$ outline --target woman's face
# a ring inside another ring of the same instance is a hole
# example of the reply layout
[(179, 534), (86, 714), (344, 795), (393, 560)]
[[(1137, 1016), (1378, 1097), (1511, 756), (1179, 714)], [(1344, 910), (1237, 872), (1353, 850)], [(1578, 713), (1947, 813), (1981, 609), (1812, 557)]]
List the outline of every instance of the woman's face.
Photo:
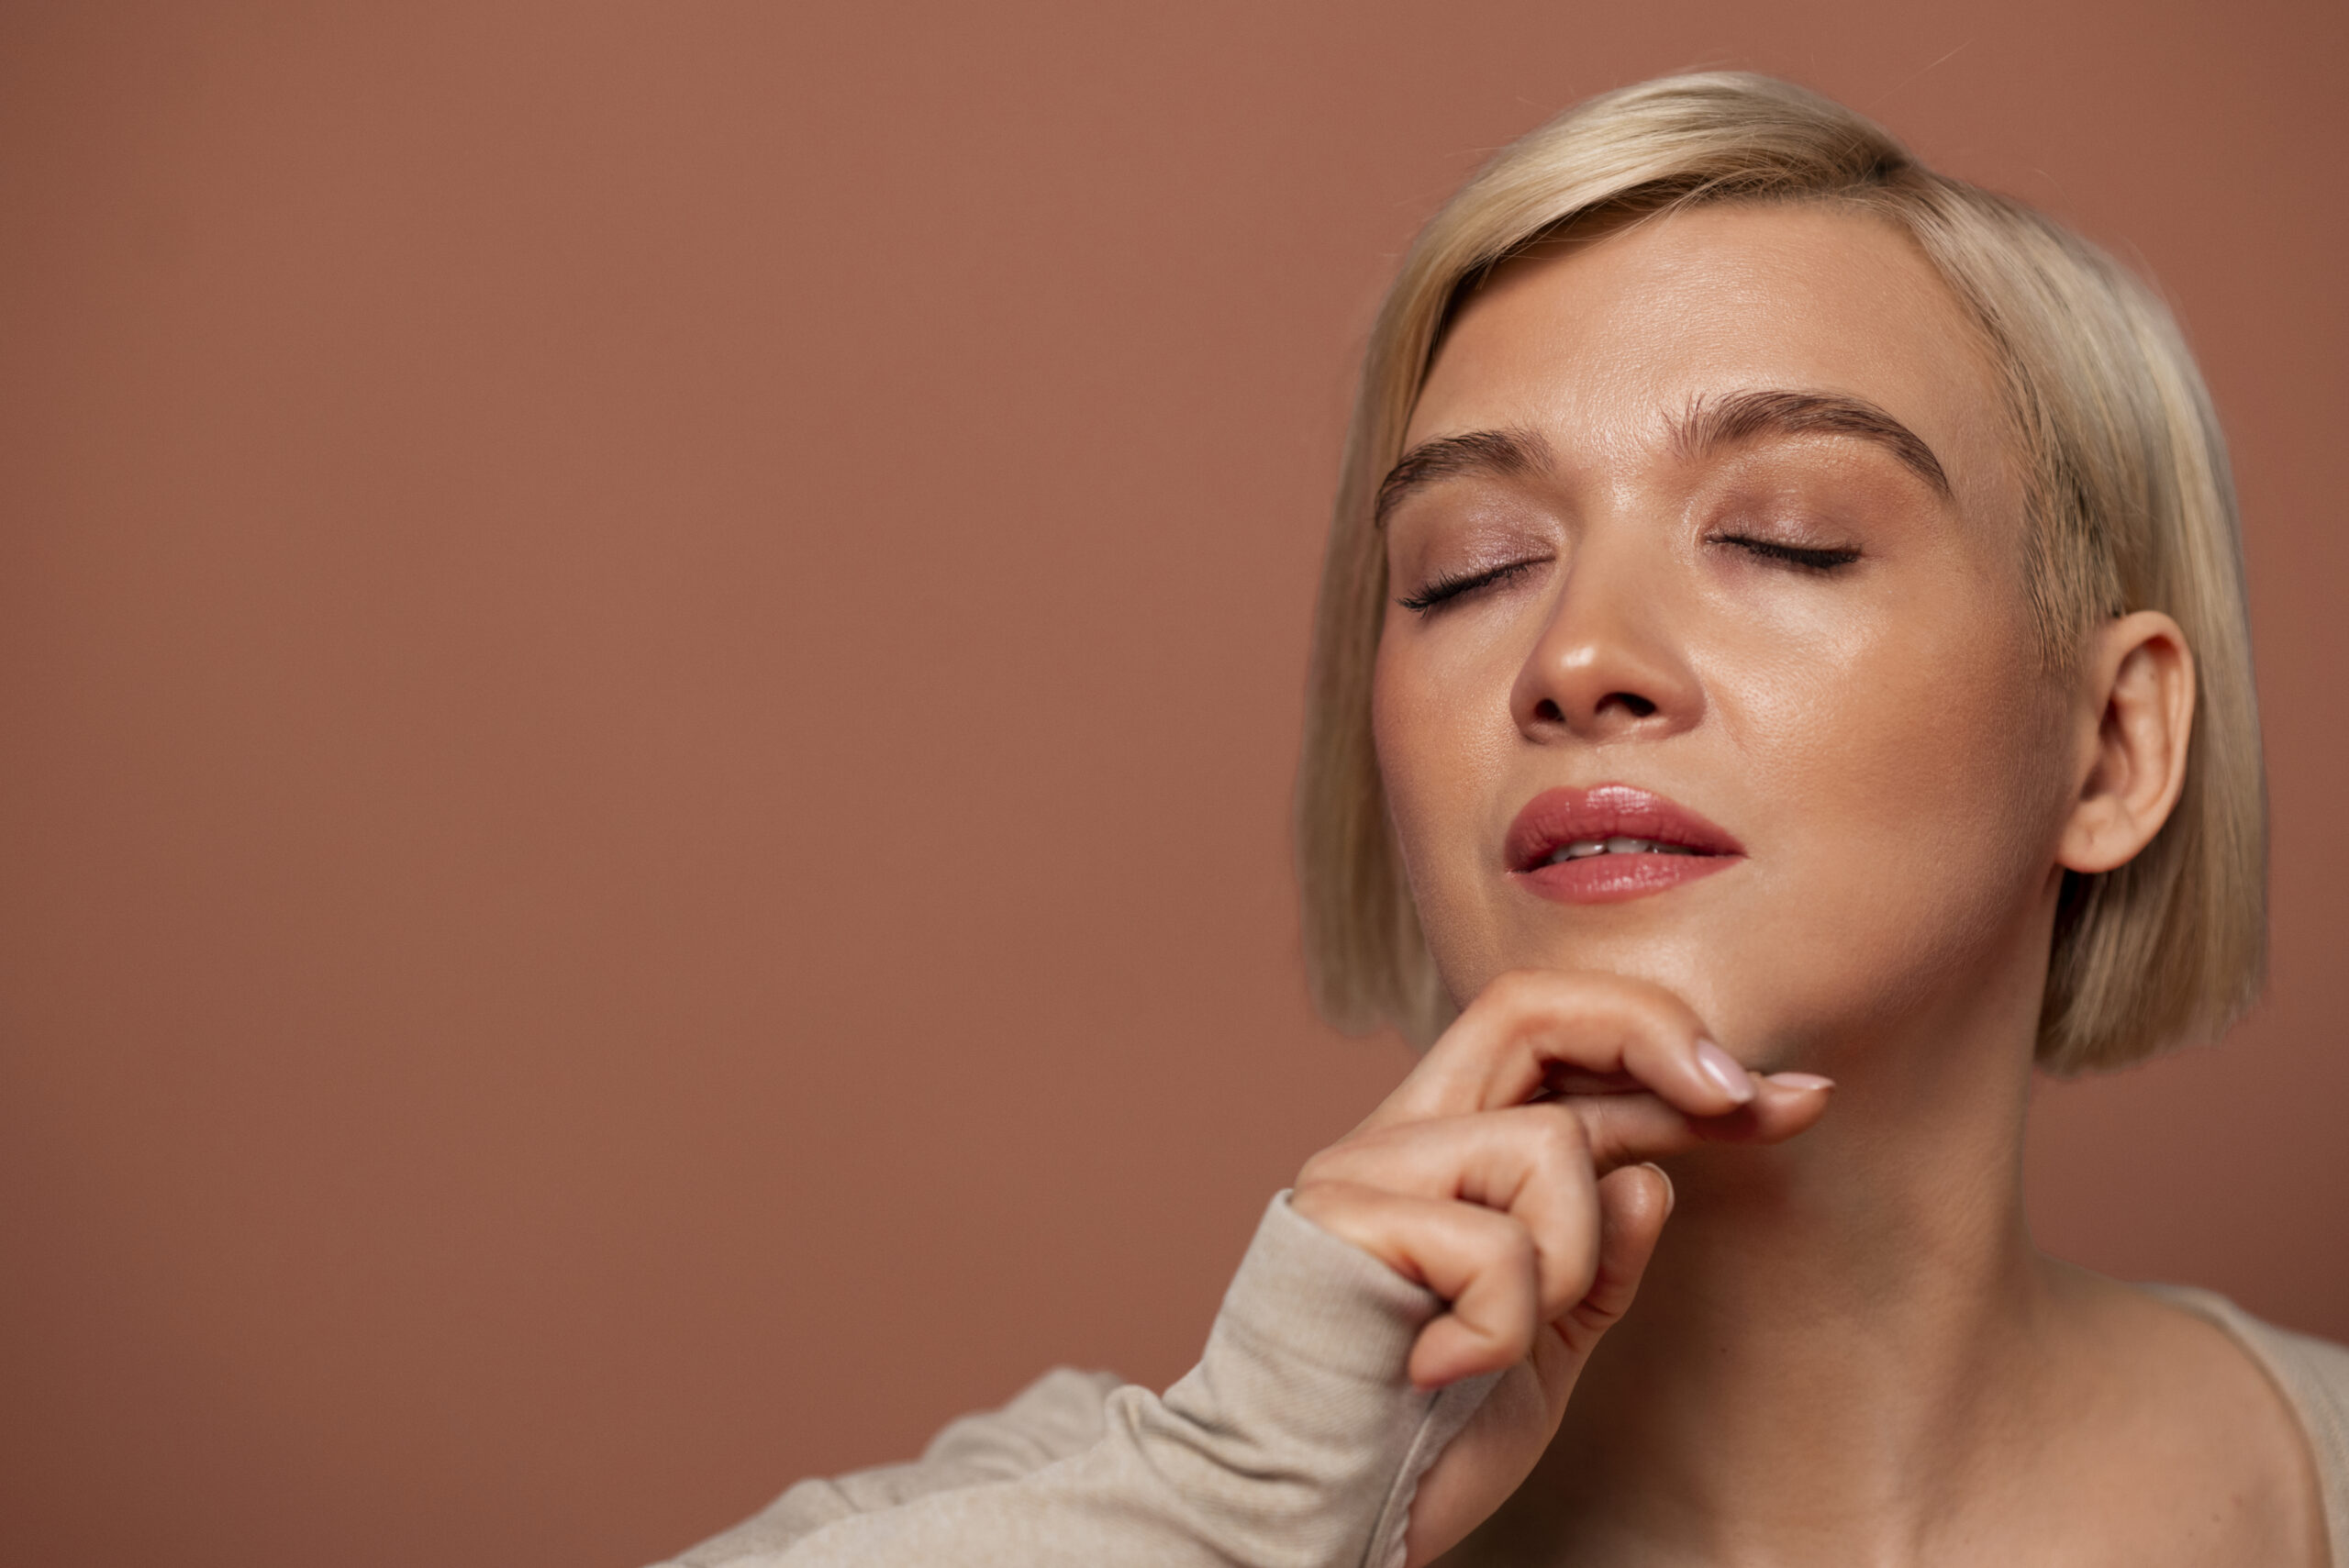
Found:
[(1449, 990), (1463, 1003), (1511, 967), (1599, 968), (1656, 980), (1687, 997), (1732, 1052), (1764, 1068), (1834, 1061), (1843, 1048), (1980, 1006), (1987, 989), (2036, 995), (2054, 899), (2055, 846), (2080, 782), (2068, 690), (2043, 674), (2028, 611), (2021, 481), (1987, 358), (1951, 295), (1907, 239), (1879, 219), (1818, 206), (1703, 207), (1506, 268), (1464, 308), (1436, 359), (1383, 500), (1390, 587), (1373, 694), (1375, 738), (1389, 805), (1426, 932)]

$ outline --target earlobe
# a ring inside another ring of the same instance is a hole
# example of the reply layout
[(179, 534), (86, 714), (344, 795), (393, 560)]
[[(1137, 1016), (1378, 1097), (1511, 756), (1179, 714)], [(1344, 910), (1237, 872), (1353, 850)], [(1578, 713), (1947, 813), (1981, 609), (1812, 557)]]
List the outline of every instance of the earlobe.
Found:
[(2195, 667), (2181, 628), (2167, 615), (2145, 610), (2118, 617), (2097, 631), (2081, 673), (2086, 684), (2079, 788), (2056, 858), (2065, 869), (2090, 874), (2113, 870), (2136, 856), (2166, 822), (2183, 787), (2195, 706)]

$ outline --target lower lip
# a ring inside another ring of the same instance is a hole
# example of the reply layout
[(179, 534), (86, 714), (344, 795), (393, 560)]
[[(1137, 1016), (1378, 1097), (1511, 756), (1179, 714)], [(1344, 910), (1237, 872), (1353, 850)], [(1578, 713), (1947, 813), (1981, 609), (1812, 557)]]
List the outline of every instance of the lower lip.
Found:
[(1713, 874), (1742, 861), (1743, 855), (1700, 855), (1636, 852), (1599, 854), (1552, 863), (1512, 874), (1531, 891), (1552, 901), (1573, 904), (1598, 904), (1621, 902), (1662, 893)]

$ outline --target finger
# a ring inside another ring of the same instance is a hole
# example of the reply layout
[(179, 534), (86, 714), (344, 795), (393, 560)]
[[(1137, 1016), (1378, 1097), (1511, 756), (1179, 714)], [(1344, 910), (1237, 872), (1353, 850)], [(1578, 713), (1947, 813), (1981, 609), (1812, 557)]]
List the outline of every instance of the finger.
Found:
[(1691, 1118), (1646, 1093), (1564, 1096), (1508, 1109), (1364, 1128), (1311, 1158), (1300, 1173), (1300, 1184), (1323, 1180), (1348, 1181), (1429, 1197), (1459, 1199), (1507, 1210), (1527, 1224), (1542, 1249), (1544, 1296), (1581, 1274), (1592, 1181), (1620, 1168), (1675, 1154), (1707, 1142), (1767, 1144), (1789, 1139), (1816, 1124), (1831, 1102), (1832, 1081), (1811, 1074), (1784, 1073), (1759, 1078), (1754, 1102), (1724, 1117)]
[(1755, 1099), (1721, 1117), (1692, 1118), (1649, 1093), (1567, 1095), (1545, 1102), (1566, 1107), (1580, 1120), (1593, 1168), (1601, 1177), (1622, 1167), (1678, 1153), (1706, 1142), (1765, 1144), (1783, 1141), (1810, 1128), (1825, 1112), (1831, 1099), (1832, 1081), (1813, 1074), (1786, 1073), (1757, 1077)]
[(1523, 1226), (1504, 1214), (1474, 1205), (1399, 1194), (1349, 1183), (1322, 1182), (1296, 1188), (1288, 1201), (1303, 1217), (1443, 1297), (1449, 1308), (1421, 1329), (1406, 1368), (1414, 1385), (1431, 1390), (1464, 1377), (1504, 1369), (1527, 1356), (1540, 1323), (1535, 1245)]
[(1756, 1097), (1753, 1075), (1708, 1038), (1702, 1022), (1682, 999), (1651, 983), (1607, 973), (1520, 971), (1503, 975), (1486, 987), (1439, 1040), (1418, 1069), (1372, 1118), (1372, 1123), (1462, 1114), (1522, 1103), (1542, 1090), (1554, 1073), (1622, 1075), (1690, 1116), (1723, 1116)]
[(1550, 1102), (1366, 1130), (1315, 1156), (1300, 1173), (1300, 1184), (1330, 1180), (1422, 1197), (1466, 1202), (1505, 1213), (1523, 1226), (1535, 1243), (1539, 1314), (1546, 1320), (1583, 1298), (1598, 1268), (1599, 1222), (1597, 1181), (1580, 1116), (1565, 1102)]
[(1568, 1348), (1579, 1357), (1587, 1355), (1598, 1338), (1629, 1310), (1671, 1211), (1675, 1196), (1669, 1176), (1656, 1165), (1642, 1163), (1622, 1167), (1597, 1184), (1602, 1238), (1594, 1281), (1586, 1295), (1554, 1321)]

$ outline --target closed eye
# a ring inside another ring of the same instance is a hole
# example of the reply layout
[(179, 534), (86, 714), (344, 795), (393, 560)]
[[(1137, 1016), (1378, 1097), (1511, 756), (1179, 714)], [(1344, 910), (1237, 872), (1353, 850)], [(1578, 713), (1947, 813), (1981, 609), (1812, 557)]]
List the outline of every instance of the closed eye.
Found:
[(1539, 563), (1533, 561), (1521, 561), (1492, 568), (1471, 571), (1440, 577), (1416, 594), (1399, 598), (1396, 602), (1399, 606), (1423, 615), (1447, 602), (1465, 595), (1514, 578)]
[(1758, 557), (1811, 572), (1825, 573), (1857, 561), (1863, 552), (1856, 547), (1819, 548), (1797, 546), (1777, 540), (1741, 535), (1714, 535), (1711, 541), (1733, 546)]

